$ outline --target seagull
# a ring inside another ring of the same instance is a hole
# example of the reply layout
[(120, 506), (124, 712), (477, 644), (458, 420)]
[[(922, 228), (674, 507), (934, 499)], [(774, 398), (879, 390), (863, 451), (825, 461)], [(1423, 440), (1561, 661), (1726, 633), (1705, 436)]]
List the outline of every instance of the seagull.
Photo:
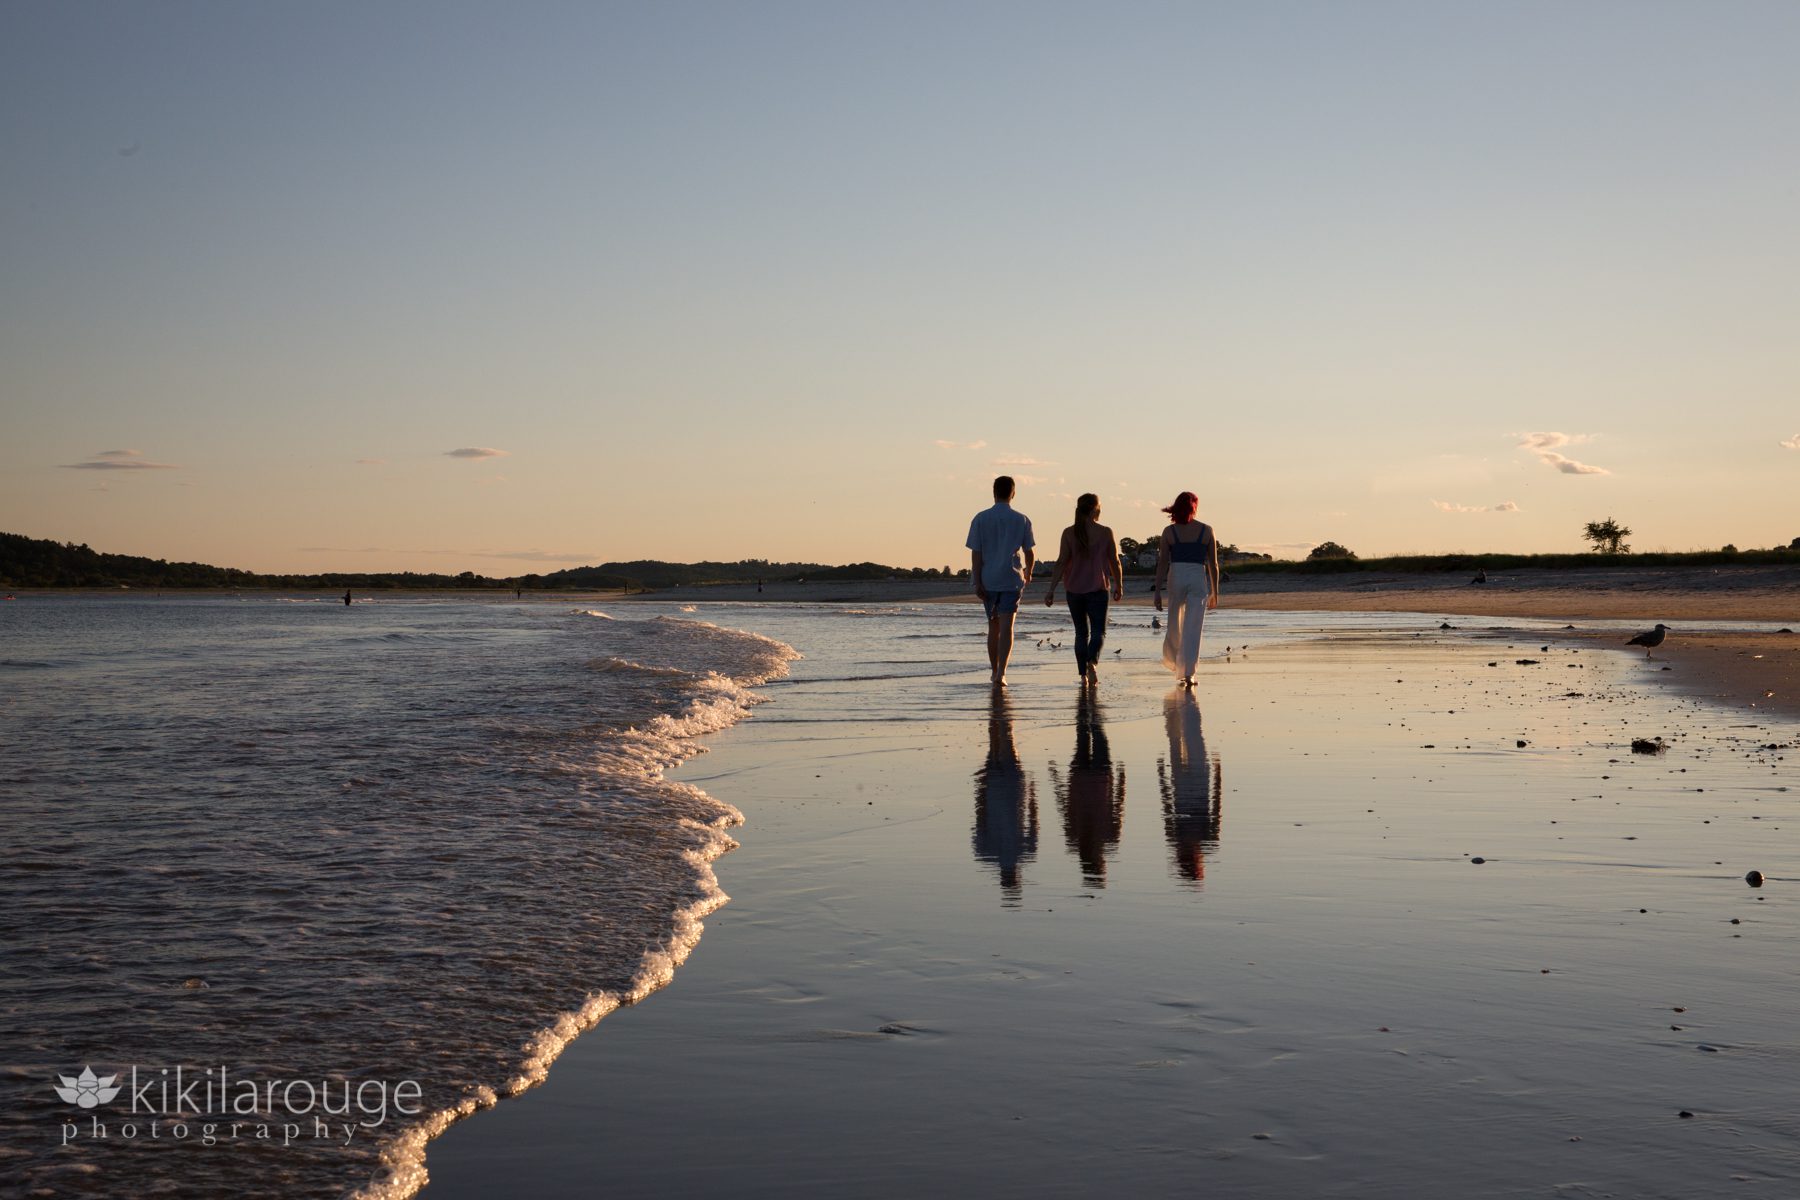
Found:
[(1664, 640), (1669, 627), (1659, 622), (1652, 630), (1641, 633), (1628, 641), (1626, 645), (1641, 645), (1646, 647), (1646, 659), (1650, 658), (1652, 649), (1662, 644)]

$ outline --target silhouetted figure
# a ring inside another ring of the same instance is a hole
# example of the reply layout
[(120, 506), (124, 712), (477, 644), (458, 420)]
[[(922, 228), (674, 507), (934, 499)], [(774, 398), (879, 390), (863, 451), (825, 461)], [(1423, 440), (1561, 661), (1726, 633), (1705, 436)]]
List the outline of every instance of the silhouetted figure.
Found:
[(1192, 690), (1180, 689), (1164, 698), (1164, 718), (1170, 745), (1168, 761), (1157, 764), (1166, 834), (1172, 851), (1174, 871), (1180, 877), (1198, 884), (1204, 881), (1205, 858), (1218, 847), (1222, 810), (1222, 766), (1207, 754), (1198, 703)]
[(1101, 507), (1097, 494), (1085, 493), (1078, 498), (1073, 524), (1062, 532), (1058, 557), (1052, 571), (1044, 603), (1051, 607), (1059, 581), (1065, 585), (1067, 603), (1074, 629), (1074, 648), (1079, 678), (1085, 685), (1097, 684), (1096, 663), (1105, 639), (1109, 593), (1113, 601), (1123, 601), (1124, 595), (1119, 553), (1112, 529), (1098, 523)]
[(1038, 834), (1038, 817), (1034, 782), (1023, 770), (1015, 746), (1010, 702), (1004, 690), (995, 689), (990, 699), (989, 746), (985, 761), (975, 774), (975, 807), (972, 840), (975, 859), (998, 866), (1004, 904), (1017, 905), (1022, 895), (1021, 866), (1035, 857)]
[(1034, 540), (1030, 519), (1010, 507), (1016, 488), (1012, 476), (997, 476), (992, 483), (993, 506), (974, 515), (965, 544), (971, 552), (971, 577), (977, 597), (982, 601), (987, 620), (987, 649), (993, 686), (1006, 686), (1006, 672), (1013, 646), (1016, 619), (1021, 597), (1035, 567)]
[(1652, 630), (1641, 633), (1628, 641), (1627, 645), (1641, 645), (1646, 647), (1646, 659), (1651, 658), (1651, 651), (1662, 644), (1669, 629), (1665, 624), (1657, 623)]
[(1163, 590), (1166, 584), (1169, 590), (1168, 624), (1162, 651), (1162, 663), (1174, 673), (1182, 686), (1193, 687), (1206, 611), (1217, 607), (1220, 575), (1216, 537), (1211, 526), (1196, 519), (1197, 497), (1192, 492), (1181, 492), (1165, 511), (1172, 520), (1160, 536), (1153, 600), (1157, 610), (1163, 610)]
[(1488, 577), (1485, 569), (1479, 569), (1475, 577), (1470, 581), (1472, 585), (1485, 585), (1488, 581)]
[(1125, 768), (1113, 765), (1098, 700), (1092, 692), (1083, 688), (1077, 704), (1075, 750), (1065, 779), (1057, 779), (1054, 767), (1050, 770), (1062, 816), (1066, 843), (1080, 863), (1085, 884), (1096, 889), (1105, 885), (1107, 855), (1117, 849), (1121, 837), (1125, 796)]
[(347, 589), (343, 599), (344, 606), (350, 606), (352, 603), (352, 597), (351, 590)]

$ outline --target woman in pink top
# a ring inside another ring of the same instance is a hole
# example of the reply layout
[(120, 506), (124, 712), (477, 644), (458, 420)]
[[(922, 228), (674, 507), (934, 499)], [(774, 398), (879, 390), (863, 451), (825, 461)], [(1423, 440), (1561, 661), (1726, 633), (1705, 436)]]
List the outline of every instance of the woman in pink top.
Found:
[(1097, 495), (1090, 493), (1079, 496), (1075, 512), (1075, 523), (1063, 531), (1059, 553), (1044, 602), (1048, 606), (1053, 604), (1058, 583), (1063, 583), (1075, 629), (1074, 648), (1080, 679), (1087, 684), (1097, 683), (1096, 662), (1105, 638), (1109, 590), (1113, 600), (1123, 600), (1122, 578), (1117, 545), (1112, 530), (1098, 523), (1100, 507)]

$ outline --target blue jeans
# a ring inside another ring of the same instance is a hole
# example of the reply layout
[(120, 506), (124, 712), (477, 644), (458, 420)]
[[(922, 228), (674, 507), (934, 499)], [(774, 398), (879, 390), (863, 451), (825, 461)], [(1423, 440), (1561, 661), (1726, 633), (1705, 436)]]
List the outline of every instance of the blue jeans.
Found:
[(1083, 671), (1092, 663), (1096, 662), (1104, 641), (1108, 606), (1108, 593), (1103, 589), (1093, 592), (1079, 593), (1067, 592), (1067, 602), (1074, 626), (1074, 649), (1079, 669)]

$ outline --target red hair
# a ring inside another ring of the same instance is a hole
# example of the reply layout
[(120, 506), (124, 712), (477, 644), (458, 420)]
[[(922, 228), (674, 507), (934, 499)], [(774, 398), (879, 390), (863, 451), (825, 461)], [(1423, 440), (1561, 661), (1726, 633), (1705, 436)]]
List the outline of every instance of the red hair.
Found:
[(1197, 495), (1184, 491), (1178, 495), (1173, 503), (1161, 511), (1169, 515), (1175, 524), (1183, 525), (1191, 521), (1197, 509)]

